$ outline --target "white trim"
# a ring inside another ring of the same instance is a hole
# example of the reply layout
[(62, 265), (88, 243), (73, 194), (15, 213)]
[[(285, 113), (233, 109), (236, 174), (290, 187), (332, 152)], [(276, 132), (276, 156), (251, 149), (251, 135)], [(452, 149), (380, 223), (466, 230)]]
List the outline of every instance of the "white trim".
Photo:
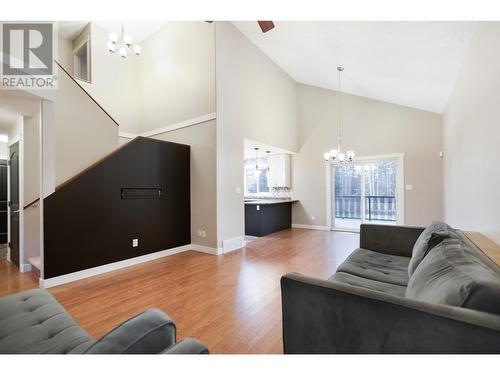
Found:
[(236, 237), (228, 239), (222, 241), (222, 251), (223, 253), (227, 253), (244, 247), (245, 245), (245, 240), (244, 236), (238, 236), (240, 237)]
[(149, 131), (141, 133), (140, 136), (145, 137), (149, 137), (167, 132), (195, 125), (216, 119), (216, 113), (211, 113), (205, 115), (190, 119), (174, 124), (159, 128)]
[(42, 288), (49, 288), (94, 276), (113, 271), (154, 260), (187, 251), (194, 251), (206, 253), (214, 255), (218, 255), (222, 253), (221, 249), (217, 249), (195, 244), (189, 244), (174, 248), (160, 251), (153, 253), (99, 266), (59, 276), (47, 279), (40, 278), (39, 285)]
[(331, 229), (327, 226), (315, 225), (297, 224), (292, 224), (292, 228), (306, 229), (315, 230), (329, 231)]
[(19, 269), (21, 273), (30, 272), (32, 268), (32, 265), (30, 264), (24, 264), (20, 263), (20, 265)]
[(192, 250), (200, 252), (214, 255), (218, 255), (222, 254), (222, 249), (220, 248), (214, 248), (202, 245), (195, 244), (191, 244)]
[(177, 123), (158, 128), (145, 132), (141, 133), (137, 133), (125, 132), (119, 131), (119, 137), (124, 138), (133, 139), (140, 136), (143, 137), (150, 137), (172, 131), (179, 129), (196, 125), (209, 121), (216, 119), (216, 112), (212, 113), (193, 118)]
[(127, 138), (132, 139), (136, 138), (139, 135), (132, 133), (119, 131), (119, 137), (123, 138)]

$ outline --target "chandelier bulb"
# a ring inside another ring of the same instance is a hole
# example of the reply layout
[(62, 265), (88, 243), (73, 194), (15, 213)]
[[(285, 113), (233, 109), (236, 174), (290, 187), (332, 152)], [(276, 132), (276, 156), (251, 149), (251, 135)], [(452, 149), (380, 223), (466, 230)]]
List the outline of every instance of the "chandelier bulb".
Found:
[(127, 49), (124, 47), (120, 47), (118, 51), (120, 56), (123, 58), (126, 58), (127, 56)]
[(139, 56), (141, 53), (141, 46), (137, 45), (134, 45), (133, 47), (133, 51), (136, 56)]

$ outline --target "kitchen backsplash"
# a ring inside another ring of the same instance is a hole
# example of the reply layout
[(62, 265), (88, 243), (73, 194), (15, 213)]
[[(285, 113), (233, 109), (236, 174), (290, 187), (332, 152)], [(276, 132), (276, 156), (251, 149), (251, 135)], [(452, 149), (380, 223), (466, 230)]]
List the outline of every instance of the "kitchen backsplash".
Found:
[(282, 198), (291, 198), (291, 196), (292, 192), (290, 188), (286, 187), (271, 187), (269, 192), (264, 193), (252, 194), (246, 194), (245, 197), (253, 198), (254, 197), (261, 197)]

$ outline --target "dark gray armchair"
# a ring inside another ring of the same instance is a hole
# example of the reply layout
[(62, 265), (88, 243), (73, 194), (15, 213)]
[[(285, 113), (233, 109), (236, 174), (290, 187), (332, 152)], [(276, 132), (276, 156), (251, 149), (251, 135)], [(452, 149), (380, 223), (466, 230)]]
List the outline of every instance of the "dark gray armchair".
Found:
[(44, 353), (57, 354), (208, 354), (208, 348), (197, 340), (188, 338), (177, 342), (175, 324), (167, 314), (157, 309), (147, 310), (129, 319), (96, 341), (81, 327), (74, 320), (69, 314), (48, 291), (41, 289), (33, 289), (24, 292), (0, 298), (0, 353), (40, 354)]

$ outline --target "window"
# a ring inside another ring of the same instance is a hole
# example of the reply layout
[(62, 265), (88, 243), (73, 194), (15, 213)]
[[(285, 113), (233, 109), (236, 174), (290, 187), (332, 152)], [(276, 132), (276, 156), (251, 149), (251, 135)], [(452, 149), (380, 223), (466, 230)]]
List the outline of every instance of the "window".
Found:
[(255, 167), (256, 165), (255, 159), (246, 159), (245, 162), (244, 174), (245, 182), (245, 194), (256, 194), (267, 193), (269, 192), (268, 181), (268, 167), (266, 159), (260, 157), (257, 164), (258, 168)]
[(90, 41), (91, 40), (87, 39), (73, 51), (74, 59), (74, 77), (85, 81), (90, 82)]
[(332, 195), (331, 206), (331, 222), (333, 227), (339, 229), (359, 229), (360, 223), (378, 223), (391, 224), (402, 223), (403, 213), (402, 200), (398, 199), (402, 194), (403, 177), (402, 173), (403, 163), (402, 157), (376, 159), (368, 158), (364, 160), (360, 158), (349, 164), (331, 164), (331, 177)]

